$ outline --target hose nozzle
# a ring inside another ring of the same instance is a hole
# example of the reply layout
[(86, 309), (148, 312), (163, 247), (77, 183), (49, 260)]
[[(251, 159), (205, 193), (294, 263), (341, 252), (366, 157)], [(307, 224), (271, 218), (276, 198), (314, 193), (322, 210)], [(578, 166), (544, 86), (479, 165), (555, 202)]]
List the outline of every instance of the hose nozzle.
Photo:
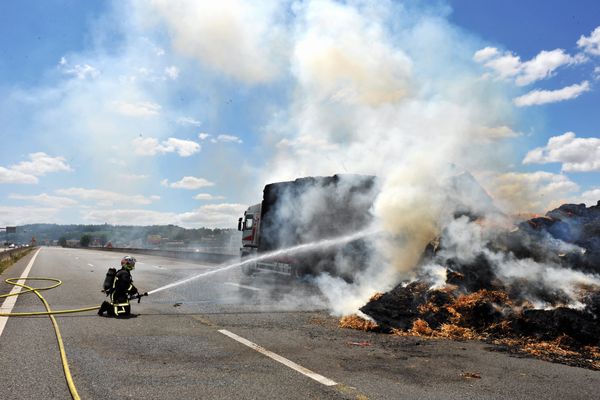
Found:
[(141, 302), (141, 298), (145, 296), (148, 296), (148, 292), (143, 292), (145, 293), (138, 293), (129, 297), (130, 300), (137, 299), (139, 304)]

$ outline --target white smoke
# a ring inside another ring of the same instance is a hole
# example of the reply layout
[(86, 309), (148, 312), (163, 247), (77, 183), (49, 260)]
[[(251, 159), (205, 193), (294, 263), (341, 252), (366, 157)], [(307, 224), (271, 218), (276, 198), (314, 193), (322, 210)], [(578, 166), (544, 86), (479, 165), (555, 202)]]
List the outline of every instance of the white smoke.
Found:
[[(453, 182), (453, 177), (466, 170), (477, 176), (490, 176), (505, 169), (512, 161), (506, 139), (516, 135), (511, 127), (515, 119), (511, 98), (500, 83), (484, 79), (472, 58), (480, 43), (446, 22), (447, 8), (420, 4), (401, 4), (390, 1), (316, 1), (294, 2), (182, 1), (175, 3), (155, 0), (154, 9), (164, 21), (175, 48), (185, 55), (195, 57), (203, 67), (218, 70), (225, 75), (249, 84), (272, 82), (285, 78), (288, 83), (289, 102), (284, 106), (270, 111), (272, 117), (261, 133), (262, 144), (268, 151), (268, 159), (260, 179), (262, 184), (306, 177), (349, 173), (377, 175), (381, 190), (372, 210), (377, 224), (388, 236), (371, 244), (376, 251), (368, 269), (358, 275), (352, 284), (324, 275), (316, 279), (330, 299), (332, 310), (340, 314), (355, 310), (376, 291), (388, 290), (402, 278), (415, 276), (414, 268), (428, 243), (446, 228), (454, 256), (467, 261), (485, 247), (484, 233), (466, 220), (452, 221), (457, 212), (490, 213), (493, 206), (474, 211), (473, 204), (488, 203), (487, 194), (462, 189)], [(287, 214), (305, 222), (324, 210), (318, 198), (305, 193), (301, 209), (289, 209)], [(510, 206), (510, 193), (519, 192), (518, 188), (504, 189), (503, 205)], [(429, 270), (439, 274), (439, 269), (433, 264)], [(337, 264), (344, 269), (343, 256)]]
[[(577, 246), (552, 237), (548, 234), (539, 236), (537, 245), (541, 248), (543, 258), (537, 261), (531, 258), (518, 258), (510, 252), (499, 248), (499, 235), (506, 234), (508, 230), (500, 230), (494, 225), (487, 225), (473, 221), (464, 216), (453, 221), (446, 226), (441, 236), (441, 249), (437, 252), (435, 260), (439, 264), (429, 264), (424, 267), (425, 275), (431, 278), (434, 286), (443, 286), (446, 276), (440, 272), (445, 272), (449, 259), (455, 261), (462, 265), (481, 263), (479, 257), (484, 257), (491, 267), (495, 279), (509, 291), (514, 287), (518, 288), (520, 300), (528, 300), (537, 308), (545, 308), (563, 305), (574, 307), (581, 306), (580, 300), (583, 287), (600, 286), (600, 276), (571, 269), (561, 265), (551, 260), (567, 253), (584, 253), (583, 249)], [(556, 298), (554, 302), (546, 301), (543, 296)], [(481, 271), (484, 279), (489, 279), (484, 276), (486, 271)]]
[(241, 81), (252, 84), (271, 81), (280, 75), (285, 65), (285, 57), (287, 37), (286, 28), (282, 25), (284, 9), (278, 1), (256, 1), (250, 2), (239, 0), (207, 1), (187, 0), (174, 1), (160, 0), (151, 0), (152, 7), (165, 21), (174, 48), (182, 54), (199, 59), (206, 66)]
[(332, 296), (332, 308), (337, 313), (344, 313), (367, 301), (373, 292), (387, 290), (397, 284), (401, 271), (410, 276), (428, 242), (439, 234), (442, 225), (459, 205), (448, 202), (446, 178), (455, 173), (453, 164), (474, 171), (493, 168), (497, 159), (489, 150), (489, 143), (498, 139), (488, 135), (491, 127), (507, 125), (510, 116), (501, 105), (509, 101), (496, 88), (480, 80), (478, 74), (461, 61), (470, 57), (471, 50), (459, 44), (470, 41), (434, 15), (412, 13), (388, 3), (359, 2), (346, 4), (326, 2), (306, 2), (302, 8), (291, 63), (296, 85), (292, 105), (286, 111), (288, 118), (279, 131), (284, 134), (264, 181), (278, 181), (305, 175), (321, 175), (342, 172), (374, 174), (378, 176), (383, 187), (373, 209), (381, 228), (388, 232), (389, 240), (374, 242), (380, 257), (365, 274), (350, 285), (326, 277), (320, 280), (325, 293), (345, 293)]

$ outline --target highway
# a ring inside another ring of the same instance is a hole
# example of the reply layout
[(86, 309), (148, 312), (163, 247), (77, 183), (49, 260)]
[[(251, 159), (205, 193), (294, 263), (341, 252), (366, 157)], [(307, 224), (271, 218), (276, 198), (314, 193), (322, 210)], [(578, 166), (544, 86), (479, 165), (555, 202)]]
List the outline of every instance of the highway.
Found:
[[(337, 317), (330, 316), (320, 293), (307, 283), (286, 281), (268, 275), (250, 279), (233, 269), (143, 298), (141, 304), (132, 304), (136, 318), (121, 320), (97, 316), (95, 312), (57, 316), (74, 382), (82, 399), (469, 399), (594, 399), (600, 391), (600, 372), (514, 356), (491, 350), (488, 344), (400, 337), (337, 328)], [(0, 333), (0, 369), (2, 373), (0, 399), (70, 399), (63, 373), (57, 343), (49, 317), (9, 317)], [(29, 276), (60, 278), (65, 284), (43, 294), (53, 309), (72, 309), (101, 303), (105, 299), (100, 290), (107, 268), (117, 266), (122, 255), (92, 250), (41, 248), (33, 264), (34, 251), (1, 274), (0, 293), (8, 293), (12, 288), (3, 279), (20, 276), (30, 264)], [(137, 254), (138, 263), (133, 273), (135, 284), (141, 291), (148, 291), (197, 274), (216, 269), (220, 266)], [(40, 299), (29, 293), (19, 297), (12, 312), (43, 311)], [(465, 373), (479, 373), (480, 379), (466, 378)]]

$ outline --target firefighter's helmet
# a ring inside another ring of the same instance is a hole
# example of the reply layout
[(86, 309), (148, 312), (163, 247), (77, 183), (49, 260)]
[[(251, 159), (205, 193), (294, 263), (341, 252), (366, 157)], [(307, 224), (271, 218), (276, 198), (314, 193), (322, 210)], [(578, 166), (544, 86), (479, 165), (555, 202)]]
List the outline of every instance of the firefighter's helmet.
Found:
[(133, 270), (135, 267), (136, 260), (134, 257), (130, 256), (126, 256), (122, 258), (121, 263), (122, 268), (124, 268), (129, 271)]

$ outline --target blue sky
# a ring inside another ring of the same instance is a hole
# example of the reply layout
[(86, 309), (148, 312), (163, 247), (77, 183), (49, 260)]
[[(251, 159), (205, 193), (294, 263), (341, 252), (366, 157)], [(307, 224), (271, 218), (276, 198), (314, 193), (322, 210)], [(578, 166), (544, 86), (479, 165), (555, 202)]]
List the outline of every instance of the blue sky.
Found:
[(600, 199), (600, 116), (597, 110), (600, 99), (600, 5), (593, 1), (440, 1), (262, 2), (222, 1), (108, 1), (32, 0), (0, 4), (0, 226), (35, 222), (145, 224), (171, 223), (186, 226), (233, 227), (244, 207), (259, 200), (264, 183), (312, 174), (326, 175), (341, 172), (377, 174), (387, 181), (428, 171), (432, 180), (454, 164), (473, 173), (503, 209), (509, 212), (541, 212), (564, 201), (595, 203)]

